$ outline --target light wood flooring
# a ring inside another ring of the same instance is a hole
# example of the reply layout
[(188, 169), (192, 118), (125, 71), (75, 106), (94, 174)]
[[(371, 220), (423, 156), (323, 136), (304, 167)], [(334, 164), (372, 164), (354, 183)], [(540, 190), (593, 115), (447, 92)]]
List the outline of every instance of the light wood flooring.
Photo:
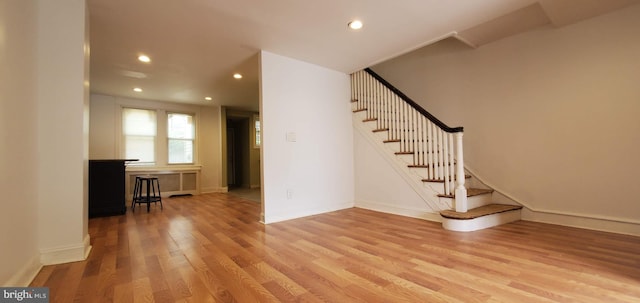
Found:
[(121, 216), (91, 219), (88, 224), (93, 249), (87, 261), (44, 267), (31, 285), (50, 287), (51, 302), (522, 302), (640, 302), (640, 238), (522, 221), (472, 233), (447, 232), (437, 223), (354, 208), (265, 226), (258, 222), (260, 204), (226, 194), (207, 194), (198, 196), (164, 199), (164, 210), (152, 206), (151, 212), (138, 211)]

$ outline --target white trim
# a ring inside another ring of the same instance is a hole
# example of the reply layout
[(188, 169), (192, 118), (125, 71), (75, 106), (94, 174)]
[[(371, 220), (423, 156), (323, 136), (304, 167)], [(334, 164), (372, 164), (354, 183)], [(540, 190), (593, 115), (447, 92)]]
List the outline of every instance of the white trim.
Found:
[(598, 218), (590, 218), (579, 215), (577, 216), (564, 213), (558, 213), (535, 211), (527, 208), (523, 208), (523, 220), (536, 222), (553, 224), (586, 229), (624, 234), (636, 236), (640, 236), (640, 224), (629, 222), (623, 222)]
[(87, 233), (82, 243), (75, 245), (66, 246), (46, 249), (41, 249), (40, 262), (44, 265), (49, 265), (66, 263), (85, 260), (88, 256), (91, 249), (90, 241), (90, 237)]
[[(175, 164), (177, 165), (163, 166), (156, 166), (134, 165), (126, 165), (126, 172), (144, 172), (148, 171), (157, 172), (165, 172), (188, 171), (200, 171), (203, 165), (187, 165), (189, 166)], [(134, 161), (130, 163), (135, 163)]]
[(397, 215), (414, 218), (421, 219), (434, 222), (441, 222), (442, 218), (439, 213), (433, 212), (428, 212), (423, 209), (414, 209), (410, 208), (393, 206), (367, 201), (356, 201), (355, 207), (375, 211)]
[(475, 179), (484, 185), (492, 189), (499, 194), (516, 203), (523, 206), (523, 220), (574, 227), (633, 235), (640, 235), (640, 220), (625, 219), (606, 216), (592, 215), (580, 213), (534, 208), (529, 204), (507, 193), (494, 185), (487, 182), (479, 176), (473, 169), (466, 165), (465, 168), (470, 175)]
[(34, 256), (23, 265), (22, 268), (11, 277), (5, 283), (2, 287), (26, 287), (32, 282), (35, 277), (39, 272), (43, 266), (40, 262), (40, 255)]
[(211, 193), (227, 193), (228, 191), (228, 187), (209, 187), (205, 188), (202, 188), (201, 191), (202, 194)]
[[(133, 196), (131, 180), (132, 176), (137, 176), (150, 175), (159, 177), (159, 176), (164, 175), (179, 174), (179, 190), (170, 191), (166, 189), (161, 190), (161, 197), (169, 197), (173, 195), (182, 195), (186, 194), (197, 195), (201, 192), (200, 183), (201, 166), (197, 165), (189, 166), (178, 166), (148, 167), (143, 166), (135, 167), (127, 167), (125, 174), (126, 178), (125, 183), (127, 202), (130, 202)], [(184, 189), (184, 174), (190, 174), (195, 172), (196, 176), (196, 180), (195, 189)]]

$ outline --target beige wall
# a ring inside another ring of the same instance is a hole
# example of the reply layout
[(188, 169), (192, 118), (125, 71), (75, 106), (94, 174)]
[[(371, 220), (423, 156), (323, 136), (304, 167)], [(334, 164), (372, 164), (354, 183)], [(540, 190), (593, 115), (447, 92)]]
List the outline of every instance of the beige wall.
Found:
[[(110, 159), (123, 157), (120, 150), (121, 112), (122, 107), (132, 107), (154, 109), (165, 111), (175, 111), (195, 114), (197, 126), (196, 133), (197, 138), (196, 165), (201, 165), (200, 184), (201, 192), (218, 192), (223, 191), (221, 176), (222, 169), (220, 108), (163, 102), (159, 101), (126, 98), (96, 94), (91, 94), (90, 109), (91, 118), (89, 140), (89, 159)], [(157, 155), (159, 162), (161, 157), (166, 158), (166, 155)]]
[(39, 105), (36, 113), (38, 121), (38, 160), (39, 164), (38, 185), (39, 215), (38, 219), (41, 260), (44, 264), (51, 264), (81, 260), (85, 258), (89, 248), (88, 219), (87, 159), (88, 154), (86, 106), (88, 102), (87, 84), (89, 75), (87, 66), (88, 62), (88, 25), (86, 21), (86, 7), (84, 1), (67, 0), (58, 2), (38, 1), (38, 79), (36, 88)]
[(374, 70), (447, 124), (465, 127), (465, 164), (488, 183), (510, 195), (534, 210), (618, 221), (640, 223), (640, 205), (635, 190), (640, 160), (636, 153), (640, 148), (640, 88), (640, 5), (558, 29), (544, 28), (498, 41), (474, 50), (453, 41), (448, 41), (375, 66)]
[(33, 1), (0, 1), (0, 67), (0, 131), (0, 191), (4, 194), (0, 200), (0, 245), (1, 249), (0, 268), (0, 286), (6, 286), (25, 283), (23, 276), (29, 271), (30, 264), (37, 264), (30, 271), (37, 270), (39, 265), (37, 222), (38, 207), (37, 188), (38, 161), (37, 134), (37, 119), (33, 113), (37, 112), (38, 104), (35, 90), (33, 88), (37, 75), (36, 49), (37, 43), (37, 7)]
[(224, 191), (225, 185), (222, 184), (222, 174), (221, 133), (221, 128), (220, 107), (201, 107), (200, 114), (201, 118), (199, 121), (199, 131), (201, 132), (199, 148), (199, 159), (202, 166), (201, 183), (201, 190), (203, 193), (210, 192), (217, 192)]
[(2, 144), (0, 150), (1, 189), (4, 197), (0, 200), (0, 229), (4, 232), (0, 237), (1, 256), (0, 261), (0, 286), (26, 286), (37, 272), (41, 265), (83, 260), (90, 247), (87, 231), (87, 187), (88, 125), (87, 108), (88, 74), (86, 6), (84, 1), (64, 0), (53, 2), (48, 1), (0, 1), (0, 116)]
[(260, 110), (263, 127), (263, 143), (261, 149), (262, 175), (262, 194), (264, 222), (269, 223), (347, 208), (354, 207), (354, 182), (353, 137), (349, 96), (349, 76), (343, 73), (268, 52), (262, 50), (260, 60)]

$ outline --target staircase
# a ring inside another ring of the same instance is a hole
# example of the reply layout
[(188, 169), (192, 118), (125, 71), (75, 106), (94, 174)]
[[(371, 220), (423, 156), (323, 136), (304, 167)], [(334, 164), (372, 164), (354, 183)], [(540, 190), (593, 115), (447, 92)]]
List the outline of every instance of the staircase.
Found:
[(426, 203), (425, 212), (440, 212), (444, 229), (459, 231), (473, 231), (515, 221), (520, 219), (521, 205), (492, 204), (493, 189), (467, 187), (472, 177), (465, 173), (463, 154), (463, 127), (452, 128), (447, 126), (370, 69), (366, 69), (351, 75), (352, 97), (352, 109), (354, 116), (354, 126), (385, 154), (394, 164), (403, 177)]

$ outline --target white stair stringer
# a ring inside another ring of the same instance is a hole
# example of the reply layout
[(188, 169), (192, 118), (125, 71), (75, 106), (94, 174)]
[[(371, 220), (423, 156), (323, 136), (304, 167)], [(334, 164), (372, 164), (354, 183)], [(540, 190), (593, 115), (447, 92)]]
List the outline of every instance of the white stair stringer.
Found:
[(396, 151), (386, 145), (381, 138), (380, 133), (372, 133), (374, 122), (362, 122), (363, 118), (362, 112), (354, 113), (353, 120), (354, 128), (371, 144), (377, 147), (376, 150), (406, 182), (424, 201), (430, 209), (424, 211), (436, 212), (447, 209), (451, 209), (454, 205), (436, 196), (441, 193), (426, 182), (422, 182), (422, 178), (408, 167), (406, 163), (398, 158), (395, 154)]

